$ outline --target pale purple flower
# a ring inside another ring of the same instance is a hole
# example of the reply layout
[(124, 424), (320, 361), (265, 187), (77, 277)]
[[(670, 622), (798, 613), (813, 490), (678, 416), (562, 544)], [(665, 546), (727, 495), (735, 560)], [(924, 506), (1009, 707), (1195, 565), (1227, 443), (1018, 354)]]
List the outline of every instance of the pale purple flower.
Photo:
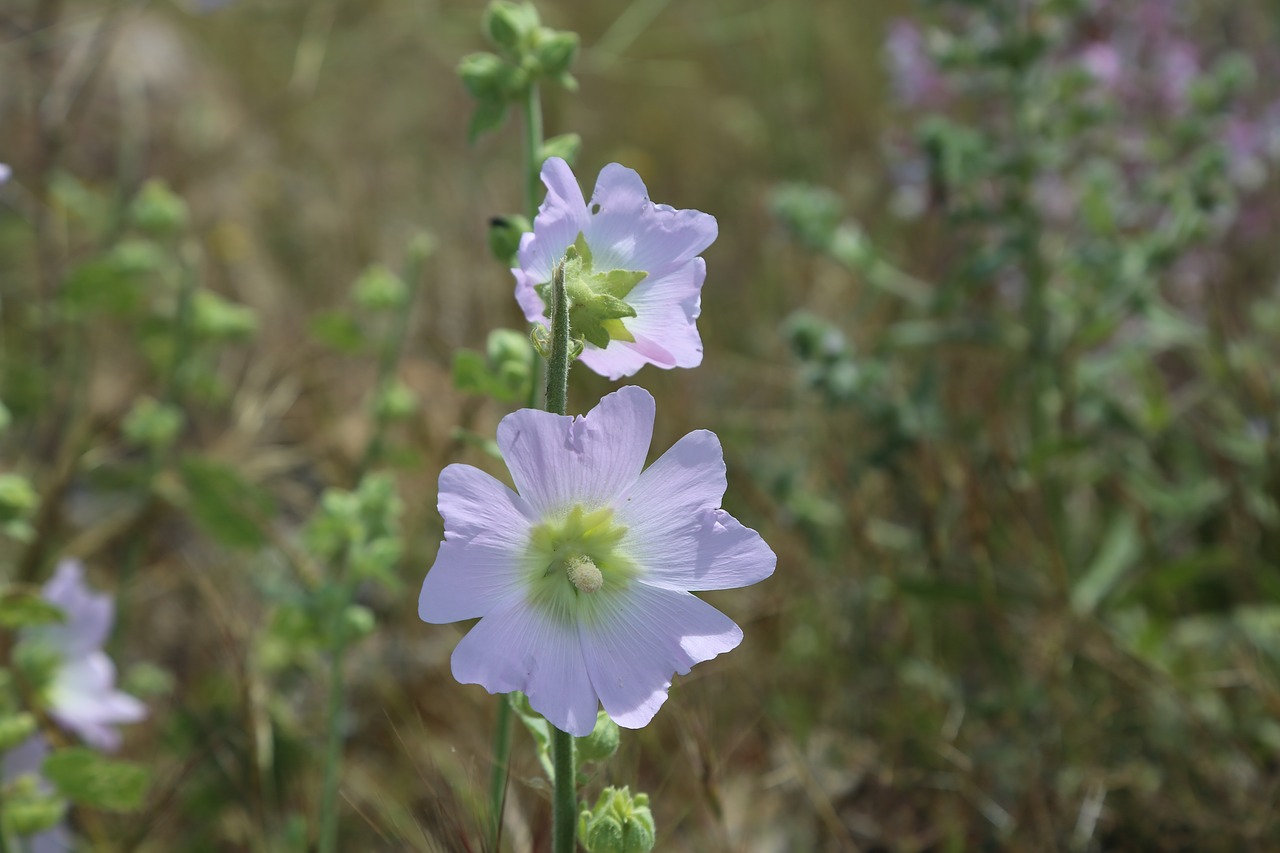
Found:
[(73, 560), (63, 560), (58, 564), (54, 576), (43, 586), (42, 597), (63, 611), (66, 621), (26, 631), (24, 639), (41, 643), (58, 654), (59, 662), (47, 695), (51, 718), (95, 748), (109, 751), (118, 748), (121, 738), (115, 726), (142, 720), (146, 714), (145, 706), (136, 698), (115, 689), (115, 666), (103, 650), (114, 620), (114, 604), (110, 595), (95, 593), (85, 584), (82, 564)]
[[(4, 754), (0, 778), (7, 785), (28, 774), (36, 777), (38, 790), (43, 793), (51, 793), (54, 787), (40, 774), (49, 751), (49, 745), (43, 735), (36, 734)], [(72, 838), (64, 824), (60, 823), (52, 828), (23, 839), (22, 850), (28, 853), (62, 853), (75, 849)]]
[(592, 370), (613, 380), (636, 373), (646, 363), (665, 368), (698, 366), (704, 349), (695, 322), (700, 312), (700, 294), (707, 269), (700, 255), (718, 236), (716, 218), (696, 210), (679, 210), (649, 201), (646, 187), (637, 173), (614, 162), (602, 168), (589, 206), (586, 202), (576, 179), (565, 160), (550, 157), (544, 164), (540, 175), (549, 192), (535, 220), (533, 232), (523, 235), (518, 254), (519, 267), (513, 269), (516, 299), (529, 322), (546, 324), (547, 306), (536, 288), (550, 282), (554, 270), (581, 234), (590, 250), (596, 272), (620, 270), (646, 274), (622, 299), (634, 310), (636, 316), (620, 318), (621, 334), (614, 334), (603, 347), (587, 341), (580, 360)]
[(459, 683), (478, 683), (494, 694), (524, 690), (533, 708), (562, 730), (581, 737), (593, 729), (599, 704), (621, 727), (638, 728), (648, 723), (665, 700), (672, 676), (738, 646), (743, 634), (733, 621), (689, 592), (747, 586), (772, 575), (777, 558), (759, 535), (719, 508), (727, 483), (719, 439), (709, 431), (692, 431), (645, 470), (654, 419), (654, 400), (645, 390), (629, 385), (604, 397), (588, 415), (573, 418), (525, 408), (505, 417), (496, 436), (518, 493), (474, 467), (453, 463), (440, 474), (439, 507), (445, 523), (445, 539), (420, 591), (419, 614), (426, 622), (443, 623), (482, 617), (452, 653), (452, 670)]
[(12, 175), (12, 171), (11, 167), (4, 163), (0, 163), (0, 185), (2, 185), (8, 181)]
[(884, 57), (890, 80), (890, 85), (897, 100), (905, 107), (942, 106), (948, 98), (946, 81), (928, 50), (923, 32), (914, 22), (904, 19), (899, 19), (892, 22), (885, 40)]

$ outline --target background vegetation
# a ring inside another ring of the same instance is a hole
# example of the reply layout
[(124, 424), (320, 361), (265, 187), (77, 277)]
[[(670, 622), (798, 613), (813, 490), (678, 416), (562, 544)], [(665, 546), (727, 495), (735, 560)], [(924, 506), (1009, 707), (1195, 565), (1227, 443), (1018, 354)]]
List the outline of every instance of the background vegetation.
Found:
[[(745, 627), (743, 647), (679, 680), (665, 709), (590, 784), (629, 783), (651, 794), (661, 850), (1264, 849), (1276, 843), (1280, 745), (1280, 444), (1275, 180), (1278, 28), (1274, 4), (1209, 0), (1121, 4), (728, 0), (546, 1), (544, 21), (581, 34), (577, 93), (546, 91), (547, 134), (580, 133), (579, 178), (614, 160), (638, 169), (656, 200), (712, 212), (720, 222), (703, 297), (704, 367), (635, 377), (660, 400), (655, 449), (698, 427), (723, 438), (731, 483), (725, 506), (778, 551), (778, 573), (765, 584), (708, 597)], [(151, 767), (153, 781), (142, 812), (121, 816), (79, 807), (72, 822), (93, 850), (305, 850), (320, 803), (332, 590), (354, 588), (359, 607), (348, 611), (340, 850), (482, 850), (494, 699), (451, 678), (447, 659), (464, 626), (424, 626), (415, 594), (442, 534), (434, 499), (439, 468), (461, 460), (502, 473), (486, 442), (514, 402), (454, 385), (455, 353), (483, 349), (493, 329), (524, 329), (508, 273), (487, 249), (488, 220), (524, 206), (518, 121), (467, 145), (471, 100), (453, 71), (461, 56), (483, 48), (479, 4), (451, 0), (244, 0), (240, 3), (12, 0), (0, 12), (0, 159), (14, 169), (0, 193), (0, 468), (34, 487), (5, 495), (0, 561), (10, 583), (42, 583), (61, 556), (84, 559), (94, 584), (117, 595), (116, 660), (151, 716), (127, 730), (123, 755)], [(522, 731), (517, 733), (503, 844), (522, 851), (548, 843), (547, 791)], [(587, 409), (610, 385), (580, 369), (571, 376), (571, 409)], [(376, 265), (403, 272), (412, 310), (380, 286)]]

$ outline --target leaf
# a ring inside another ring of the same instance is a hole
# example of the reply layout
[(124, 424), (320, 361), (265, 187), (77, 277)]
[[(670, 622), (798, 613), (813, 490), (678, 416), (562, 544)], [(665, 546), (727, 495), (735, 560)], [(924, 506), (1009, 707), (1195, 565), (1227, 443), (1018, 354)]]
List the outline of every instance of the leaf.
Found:
[(38, 589), (10, 587), (0, 595), (0, 627), (14, 629), (38, 625), (65, 622), (65, 615), (61, 609), (41, 598)]
[(1076, 584), (1071, 593), (1071, 604), (1076, 613), (1085, 615), (1093, 612), (1097, 607), (1116, 587), (1136, 562), (1142, 546), (1136, 519), (1132, 513), (1124, 512), (1116, 518), (1089, 568)]
[(477, 106), (469, 126), (468, 135), (468, 142), (473, 144), (480, 135), (495, 129), (501, 125), (506, 116), (507, 110), (507, 104), (504, 100), (490, 99), (486, 98), (478, 101)]
[(326, 311), (313, 316), (310, 322), (310, 332), (313, 338), (342, 352), (351, 353), (358, 351), (364, 343), (364, 338), (352, 316), (342, 311)]
[(244, 480), (234, 469), (221, 463), (195, 456), (188, 456), (182, 460), (180, 471), (187, 493), (187, 507), (198, 522), (221, 543), (233, 547), (257, 549), (266, 543), (263, 525), (274, 513), (273, 502), (265, 492)]
[(110, 811), (123, 812), (134, 811), (142, 805), (150, 782), (150, 774), (141, 765), (106, 759), (93, 750), (85, 747), (75, 747), (54, 752), (44, 762), (42, 774), (56, 786), (60, 793), (77, 804)]

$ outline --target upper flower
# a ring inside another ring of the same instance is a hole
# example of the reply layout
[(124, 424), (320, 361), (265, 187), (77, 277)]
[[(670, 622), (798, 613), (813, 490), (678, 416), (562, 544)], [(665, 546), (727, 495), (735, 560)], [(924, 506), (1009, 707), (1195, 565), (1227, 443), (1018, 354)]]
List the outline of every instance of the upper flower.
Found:
[(530, 323), (546, 323), (546, 291), (556, 267), (568, 259), (574, 268), (567, 271), (571, 333), (585, 341), (581, 361), (593, 370), (613, 380), (636, 373), (646, 362), (664, 368), (698, 366), (702, 358), (702, 344), (695, 323), (700, 311), (700, 292), (705, 276), (705, 263), (699, 255), (717, 238), (715, 217), (695, 210), (679, 210), (649, 201), (645, 185), (636, 172), (615, 163), (607, 165), (600, 173), (589, 207), (572, 172), (563, 159), (549, 158), (540, 175), (549, 192), (534, 221), (534, 231), (523, 236), (518, 253), (519, 267), (512, 270), (516, 280), (515, 296)]
[(114, 750), (121, 742), (115, 725), (140, 721), (146, 716), (145, 706), (136, 698), (115, 689), (115, 667), (102, 649), (110, 633), (114, 619), (114, 603), (109, 595), (93, 593), (84, 582), (82, 565), (75, 560), (63, 560), (42, 590), (42, 597), (62, 610), (65, 616), (63, 623), (28, 630), (26, 638), (45, 644), (59, 657), (48, 695), (51, 716), (61, 725), (74, 732), (90, 745), (102, 750)]
[(719, 508), (727, 483), (719, 439), (704, 429), (688, 434), (645, 470), (654, 419), (654, 399), (644, 390), (630, 385), (604, 397), (588, 415), (574, 418), (525, 408), (506, 416), (499, 425), (497, 439), (519, 494), (474, 467), (453, 463), (440, 474), (439, 508), (445, 522), (445, 540), (420, 592), (419, 613), (426, 622), (443, 623), (482, 617), (454, 650), (451, 669), (461, 683), (479, 683), (491, 692), (525, 691), (532, 706), (560, 729), (580, 737), (592, 732), (599, 704), (621, 727), (638, 728), (648, 723), (665, 700), (672, 676), (739, 645), (743, 635), (737, 624), (689, 592), (750, 585), (771, 575), (777, 558), (759, 535)]

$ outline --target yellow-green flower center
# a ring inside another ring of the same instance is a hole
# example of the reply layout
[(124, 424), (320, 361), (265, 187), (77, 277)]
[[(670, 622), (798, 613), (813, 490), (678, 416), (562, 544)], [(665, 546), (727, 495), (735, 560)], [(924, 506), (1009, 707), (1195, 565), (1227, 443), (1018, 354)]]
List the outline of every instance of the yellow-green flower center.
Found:
[(628, 529), (614, 520), (613, 509), (607, 508), (590, 510), (576, 504), (565, 513), (547, 520), (531, 529), (526, 571), (531, 602), (547, 609), (557, 616), (568, 619), (579, 613), (584, 598), (623, 591), (636, 573), (634, 564), (618, 550)]

